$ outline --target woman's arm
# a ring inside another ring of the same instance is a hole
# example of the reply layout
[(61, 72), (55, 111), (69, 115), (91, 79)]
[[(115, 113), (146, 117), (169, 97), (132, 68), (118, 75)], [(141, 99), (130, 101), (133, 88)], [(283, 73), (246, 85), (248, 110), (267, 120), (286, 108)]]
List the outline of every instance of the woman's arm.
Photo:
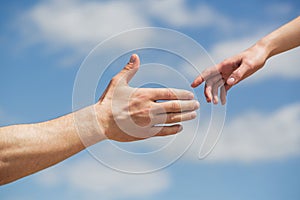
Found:
[(262, 45), (266, 50), (268, 54), (268, 55), (267, 59), (274, 55), (281, 53), (294, 48), (300, 46), (300, 16), (295, 19), (284, 25), (278, 29), (263, 38), (259, 41), (258, 40), (258, 45)]
[(284, 25), (261, 39), (254, 45), (246, 50), (232, 57), (226, 59), (222, 62), (214, 66), (208, 68), (203, 71), (193, 82), (191, 86), (196, 87), (206, 81), (204, 92), (208, 103), (209, 102), (213, 101), (213, 103), (217, 104), (219, 100), (218, 97), (219, 89), (220, 91), (220, 96), (222, 104), (225, 104), (227, 91), (234, 85), (238, 83), (251, 75), (263, 67), (266, 61), (271, 57), (275, 55), (299, 46), (300, 46), (300, 16)]

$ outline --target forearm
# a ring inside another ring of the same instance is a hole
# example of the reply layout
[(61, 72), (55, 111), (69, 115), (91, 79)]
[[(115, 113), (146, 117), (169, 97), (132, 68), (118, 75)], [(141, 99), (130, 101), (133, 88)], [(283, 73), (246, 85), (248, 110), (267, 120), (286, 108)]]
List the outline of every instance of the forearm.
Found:
[(300, 17), (297, 17), (297, 18), (284, 25), (266, 36), (257, 42), (257, 46), (263, 46), (265, 49), (268, 58), (278, 54), (294, 48), (300, 46)]
[[(55, 164), (79, 152), (85, 148), (85, 146), (78, 134), (78, 128), (82, 135), (80, 136), (90, 138), (85, 140), (93, 141), (87, 145), (91, 145), (103, 139), (96, 131), (95, 125), (93, 121), (92, 111), (91, 106), (87, 108), (61, 117), (56, 119), (45, 122), (34, 124), (15, 125), (7, 127), (0, 128), (0, 179), (0, 184), (5, 184), (46, 168)], [(75, 122), (80, 120), (81, 122), (80, 126), (77, 126)], [(90, 118), (83, 121), (80, 118)]]

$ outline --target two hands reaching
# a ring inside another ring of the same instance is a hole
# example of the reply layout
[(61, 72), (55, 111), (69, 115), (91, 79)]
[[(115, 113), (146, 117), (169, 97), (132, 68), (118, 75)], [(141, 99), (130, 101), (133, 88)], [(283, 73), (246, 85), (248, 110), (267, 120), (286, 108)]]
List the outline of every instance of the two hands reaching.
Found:
[[(0, 128), (0, 185), (8, 183), (51, 166), (81, 151), (87, 147), (103, 140), (108, 139), (124, 142), (139, 140), (155, 136), (172, 135), (182, 130), (182, 125), (170, 125), (179, 122), (194, 119), (196, 115), (195, 110), (199, 108), (199, 104), (191, 92), (184, 90), (164, 88), (132, 88), (127, 84), (137, 71), (140, 65), (138, 55), (133, 55), (124, 69), (113, 78), (98, 102), (93, 105), (83, 109), (55, 119), (39, 123), (15, 125)], [(222, 103), (225, 104), (227, 91), (233, 86), (263, 67), (268, 58), (285, 51), (300, 46), (300, 16), (260, 40), (255, 45), (241, 53), (225, 60), (219, 64), (203, 71), (192, 83), (192, 87), (196, 87), (205, 82), (204, 92), (208, 102), (219, 103), (218, 92)], [(89, 142), (84, 144), (82, 139), (86, 137)], [(161, 103), (157, 100), (169, 100)], [(79, 115), (79, 120), (75, 120)]]

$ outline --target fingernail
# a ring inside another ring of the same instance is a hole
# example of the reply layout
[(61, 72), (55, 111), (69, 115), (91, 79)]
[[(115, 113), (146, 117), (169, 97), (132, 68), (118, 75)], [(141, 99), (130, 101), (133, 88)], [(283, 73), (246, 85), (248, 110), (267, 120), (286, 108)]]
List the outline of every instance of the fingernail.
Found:
[(129, 64), (130, 63), (134, 63), (136, 59), (136, 54), (133, 54), (130, 58)]
[(227, 84), (232, 85), (234, 84), (235, 80), (232, 76), (231, 79), (230, 77), (227, 81)]

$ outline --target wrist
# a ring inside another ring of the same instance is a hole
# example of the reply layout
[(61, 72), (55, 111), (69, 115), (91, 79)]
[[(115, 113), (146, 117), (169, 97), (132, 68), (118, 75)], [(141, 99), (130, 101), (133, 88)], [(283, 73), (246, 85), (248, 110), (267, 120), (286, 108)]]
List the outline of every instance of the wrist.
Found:
[(73, 115), (74, 124), (76, 128), (77, 133), (84, 146), (87, 147), (97, 143), (105, 139), (106, 139), (105, 134), (105, 130), (103, 124), (100, 123), (101, 120), (98, 119), (96, 105), (92, 105), (75, 112)]
[(272, 55), (272, 46), (266, 39), (262, 39), (258, 41), (253, 47), (258, 54), (264, 59), (264, 64)]
[(273, 56), (274, 54), (275, 56), (275, 52), (276, 48), (272, 42), (272, 39), (268, 38), (269, 37), (265, 37), (261, 39), (254, 45), (258, 48), (261, 49), (264, 54), (264, 55), (266, 59), (266, 60)]

